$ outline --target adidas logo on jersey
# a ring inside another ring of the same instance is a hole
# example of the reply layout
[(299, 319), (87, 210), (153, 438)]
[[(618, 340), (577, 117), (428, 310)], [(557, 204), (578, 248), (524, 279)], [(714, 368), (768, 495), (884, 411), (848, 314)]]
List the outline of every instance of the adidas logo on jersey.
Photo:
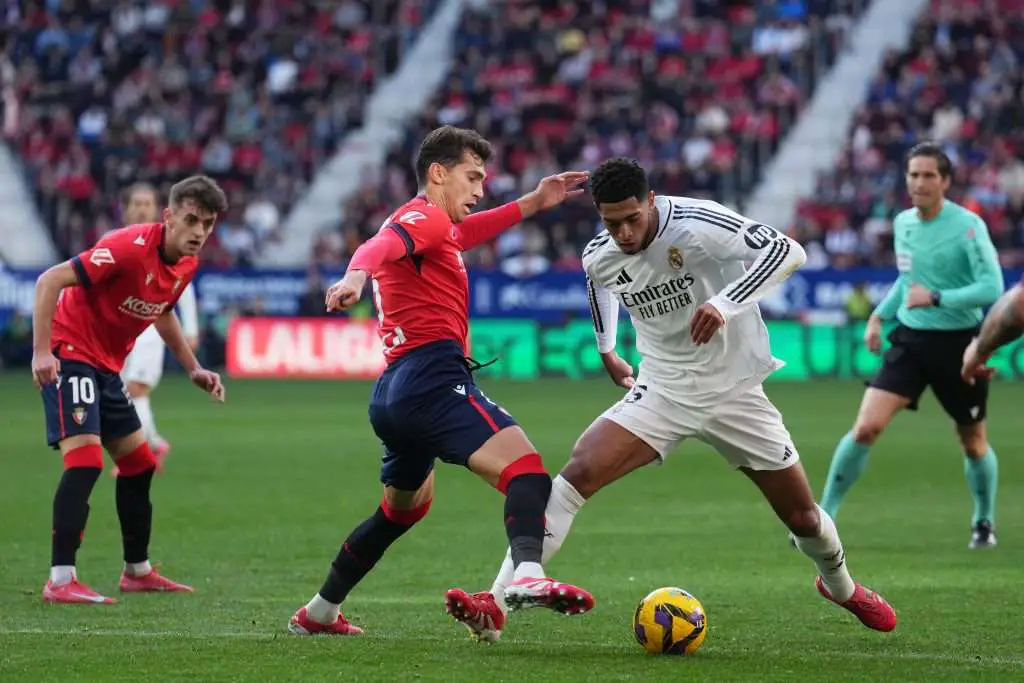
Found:
[(625, 285), (633, 282), (632, 277), (626, 272), (625, 268), (622, 268), (615, 282), (620, 285)]

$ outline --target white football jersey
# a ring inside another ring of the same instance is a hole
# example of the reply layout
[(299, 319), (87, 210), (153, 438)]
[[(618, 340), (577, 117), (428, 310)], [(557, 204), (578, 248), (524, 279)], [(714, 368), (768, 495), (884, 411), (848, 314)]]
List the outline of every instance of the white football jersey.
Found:
[[(717, 202), (682, 197), (656, 196), (658, 222), (656, 235), (644, 251), (632, 255), (623, 253), (606, 230), (584, 248), (583, 261), (599, 350), (604, 353), (614, 350), (619, 303), (627, 309), (634, 325), (641, 364), (639, 379), (652, 382), (651, 388), (687, 405), (706, 405), (759, 384), (783, 364), (771, 355), (768, 335), (756, 302), (806, 261), (801, 245), (772, 228), (735, 213)], [(727, 324), (706, 344), (697, 346), (690, 337), (690, 322), (696, 308), (708, 302), (722, 314)]]

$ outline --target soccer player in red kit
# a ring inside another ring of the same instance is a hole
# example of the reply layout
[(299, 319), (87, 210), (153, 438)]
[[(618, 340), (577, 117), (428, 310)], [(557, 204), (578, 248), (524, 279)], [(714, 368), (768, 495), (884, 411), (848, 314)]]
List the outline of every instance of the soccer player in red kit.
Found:
[(222, 402), (225, 394), (219, 375), (200, 367), (173, 311), (176, 301), (197, 272), (198, 254), (227, 204), (223, 191), (209, 178), (195, 175), (171, 187), (168, 207), (163, 210), (163, 222), (133, 225), (106, 234), (94, 247), (44, 272), (37, 281), (33, 318), (34, 352), (32, 363), (33, 380), (43, 396), (48, 443), (63, 453), (64, 471), (54, 499), (51, 572), (42, 594), (44, 602), (109, 604), (117, 601), (97, 593), (78, 580), (74, 561), (86, 526), (91, 492), (102, 470), (104, 447), (117, 464), (116, 504), (122, 535), (125, 567), (119, 583), (121, 592), (191, 592), (191, 588), (163, 577), (150, 566), (148, 551), (152, 520), (150, 489), (156, 462), (119, 373), (137, 337), (152, 323), (196, 384)]
[[(514, 419), (475, 386), (466, 343), (468, 328), (468, 281), (461, 253), (488, 241), (522, 220), (578, 194), (589, 174), (570, 172), (544, 178), (532, 193), (496, 209), (469, 215), (484, 193), (485, 165), (493, 154), (489, 143), (474, 131), (446, 126), (431, 132), (421, 144), (415, 167), (422, 194), (394, 212), (376, 235), (356, 250), (343, 279), (331, 287), (327, 295), (327, 310), (343, 310), (357, 302), (371, 276), (381, 335), (388, 366), (376, 382), (369, 410), (371, 424), (385, 447), (381, 475), (385, 493), (376, 511), (350, 534), (342, 546), (319, 593), (292, 616), (288, 629), (297, 634), (357, 634), (363, 631), (340, 614), (340, 604), (395, 540), (426, 515), (434, 495), (434, 459), (466, 467), (505, 494), (504, 519), (515, 569), (515, 579), (505, 596), (511, 608), (542, 606), (570, 615), (592, 609), (594, 598), (585, 590), (547, 578), (540, 563), (545, 524), (544, 513), (552, 482), (536, 450)], [(461, 621), (473, 624), (475, 634), (501, 630), (506, 617), (493, 601), (472, 600), (472, 614), (465, 610), (464, 592), (455, 588), (447, 595), (448, 611)]]

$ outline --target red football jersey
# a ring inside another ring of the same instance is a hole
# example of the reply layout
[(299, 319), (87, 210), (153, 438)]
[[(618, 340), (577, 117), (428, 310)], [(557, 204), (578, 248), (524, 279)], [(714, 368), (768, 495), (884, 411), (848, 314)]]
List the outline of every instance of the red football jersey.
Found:
[(461, 253), (462, 247), (456, 238), (456, 229), (447, 214), (423, 197), (417, 197), (404, 205), (390, 216), (381, 229), (394, 229), (406, 244), (406, 258), (382, 264), (374, 274), (372, 283), (379, 324), (378, 329), (387, 362), (391, 363), (409, 351), (425, 344), (441, 340), (455, 340), (465, 351), (468, 328), (468, 279)]
[(173, 308), (185, 288), (195, 276), (199, 263), (197, 257), (187, 256), (172, 264), (163, 260), (162, 249), (165, 234), (163, 224), (154, 223), (128, 226), (108, 233), (91, 248), (70, 259), (82, 285), (64, 289), (58, 303), (52, 328), (52, 346), (61, 358), (80, 361), (111, 372), (120, 372), (138, 336), (160, 315)]

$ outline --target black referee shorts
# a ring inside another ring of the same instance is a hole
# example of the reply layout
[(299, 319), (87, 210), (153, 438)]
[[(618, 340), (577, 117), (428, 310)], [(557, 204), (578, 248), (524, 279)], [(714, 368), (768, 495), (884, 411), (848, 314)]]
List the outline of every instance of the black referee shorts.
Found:
[(948, 331), (916, 330), (900, 324), (888, 336), (891, 346), (884, 355), (883, 367), (867, 385), (911, 399), (909, 409), (916, 411), (920, 397), (929, 385), (947, 414), (959, 425), (970, 425), (985, 420), (989, 388), (987, 380), (978, 379), (973, 386), (964, 382), (960, 373), (964, 351), (978, 332), (978, 328)]

